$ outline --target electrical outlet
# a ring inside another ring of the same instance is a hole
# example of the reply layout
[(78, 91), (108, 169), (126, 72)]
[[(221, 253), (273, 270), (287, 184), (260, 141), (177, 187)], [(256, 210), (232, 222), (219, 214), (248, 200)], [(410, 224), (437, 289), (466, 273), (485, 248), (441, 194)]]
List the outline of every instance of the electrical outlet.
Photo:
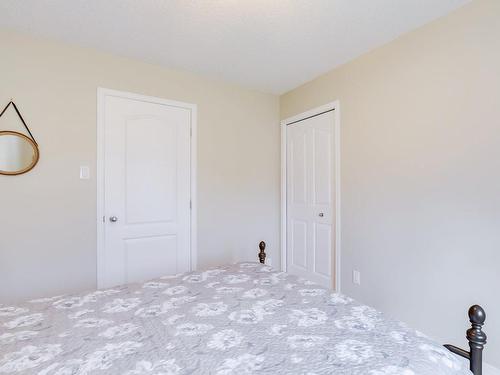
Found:
[(361, 283), (361, 278), (360, 271), (356, 270), (353, 270), (352, 279), (353, 283), (357, 285), (360, 285)]

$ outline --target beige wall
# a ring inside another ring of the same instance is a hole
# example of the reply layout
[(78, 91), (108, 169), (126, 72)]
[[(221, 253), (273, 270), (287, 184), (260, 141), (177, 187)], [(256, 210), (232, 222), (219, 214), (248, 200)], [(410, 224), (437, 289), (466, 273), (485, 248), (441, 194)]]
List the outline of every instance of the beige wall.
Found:
[[(30, 38), (0, 31), (0, 106), (13, 96), (41, 147), (41, 161), (31, 173), (15, 177), (0, 176), (0, 302), (92, 288), (96, 287), (96, 90), (98, 86), (198, 104), (198, 258), (200, 267), (241, 259), (256, 259), (259, 241), (263, 239), (268, 242), (270, 253), (279, 251), (279, 127), (278, 98), (211, 80), (93, 51)], [(80, 163), (91, 165), (92, 178), (86, 181), (78, 179)], [(10, 127), (2, 117), (0, 129)]]
[[(478, 0), (442, 19), (432, 23), (322, 76), (282, 96), (280, 102), (282, 119), (339, 98), (341, 111), (342, 263), (342, 287), (344, 292), (414, 326), (437, 339), (465, 345), (464, 334), (466, 308), (473, 303), (483, 303), (489, 318), (486, 329), (490, 339), (486, 356), (487, 361), (500, 365), (500, 208), (500, 0)], [(353, 268), (361, 271), (361, 286), (352, 285), (351, 277)]]

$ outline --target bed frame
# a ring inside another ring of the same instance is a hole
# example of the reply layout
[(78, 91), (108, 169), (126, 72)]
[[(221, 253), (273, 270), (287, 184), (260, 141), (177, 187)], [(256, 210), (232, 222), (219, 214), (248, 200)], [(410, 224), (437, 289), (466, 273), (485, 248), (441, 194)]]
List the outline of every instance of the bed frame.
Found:
[(486, 334), (482, 331), (482, 327), (485, 321), (486, 315), (484, 309), (478, 305), (474, 305), (469, 308), (468, 314), (472, 327), (466, 331), (466, 337), (469, 343), (470, 351), (465, 350), (449, 344), (444, 345), (448, 350), (469, 360), (470, 362), (470, 370), (475, 375), (482, 375), (482, 354), (487, 338)]
[[(487, 338), (486, 334), (482, 331), (482, 327), (485, 321), (486, 315), (484, 309), (478, 305), (474, 305), (469, 308), (468, 315), (472, 327), (467, 330), (466, 337), (469, 343), (470, 351), (465, 350), (449, 344), (443, 346), (453, 353), (463, 357), (469, 360), (471, 372), (475, 375), (482, 375), (482, 354)], [(265, 264), (266, 254), (265, 250), (266, 248), (266, 243), (262, 240), (259, 244), (259, 251), (258, 255), (260, 263)]]

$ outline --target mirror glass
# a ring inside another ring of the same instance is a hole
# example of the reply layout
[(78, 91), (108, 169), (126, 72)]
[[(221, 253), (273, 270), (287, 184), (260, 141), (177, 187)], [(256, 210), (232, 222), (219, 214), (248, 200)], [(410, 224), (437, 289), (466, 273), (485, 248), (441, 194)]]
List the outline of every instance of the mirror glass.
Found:
[(0, 174), (9, 175), (22, 174), (32, 169), (38, 161), (39, 155), (38, 147), (36, 145), (30, 138), (20, 133), (8, 131), (0, 131)]

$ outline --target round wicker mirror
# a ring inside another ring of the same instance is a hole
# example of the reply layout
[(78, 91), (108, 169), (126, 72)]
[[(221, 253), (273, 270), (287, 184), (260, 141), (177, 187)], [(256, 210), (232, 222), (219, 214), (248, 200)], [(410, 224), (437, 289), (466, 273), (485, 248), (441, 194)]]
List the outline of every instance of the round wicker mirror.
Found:
[(25, 173), (31, 170), (37, 163), (39, 159), (39, 150), (37, 144), (30, 138), (20, 133), (12, 131), (0, 131), (0, 175), (17, 175)]

